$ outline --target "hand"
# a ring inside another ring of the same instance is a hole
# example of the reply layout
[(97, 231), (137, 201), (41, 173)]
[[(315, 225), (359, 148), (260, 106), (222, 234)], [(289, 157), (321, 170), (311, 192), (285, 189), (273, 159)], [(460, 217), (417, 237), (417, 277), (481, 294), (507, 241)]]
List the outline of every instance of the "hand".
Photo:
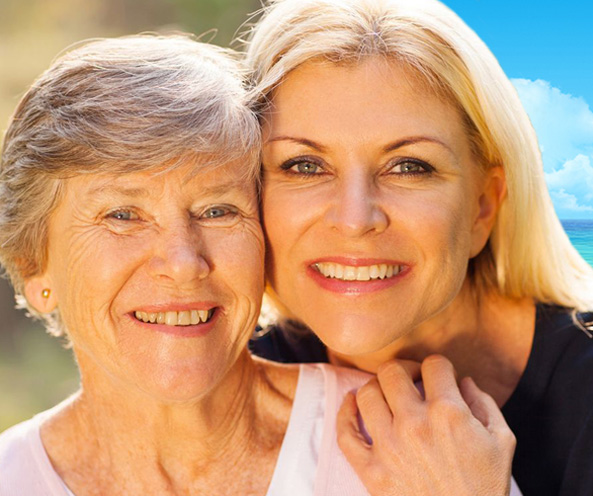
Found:
[[(435, 495), (450, 496), (508, 496), (510, 488), (511, 466), (515, 445), (515, 439), (494, 400), (476, 386), (472, 379), (465, 377), (457, 387), (453, 366), (445, 357), (434, 355), (425, 359), (420, 368), (425, 394), (425, 399), (414, 384), (414, 375), (418, 375), (419, 363), (393, 360), (380, 367), (376, 378), (372, 379), (355, 394), (347, 394), (337, 419), (338, 442), (346, 457), (372, 496), (396, 495), (401, 496)], [(368, 443), (358, 420), (359, 412), (373, 443)]]

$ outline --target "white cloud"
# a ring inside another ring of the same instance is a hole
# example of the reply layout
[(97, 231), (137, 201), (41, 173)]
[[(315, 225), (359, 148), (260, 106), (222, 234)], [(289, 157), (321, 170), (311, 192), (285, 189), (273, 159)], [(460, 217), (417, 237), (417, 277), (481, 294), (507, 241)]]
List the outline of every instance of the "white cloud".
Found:
[(546, 181), (550, 190), (567, 190), (577, 197), (589, 202), (593, 201), (593, 168), (590, 157), (582, 155), (578, 155), (574, 159), (566, 162), (561, 169), (550, 173), (546, 173)]
[(551, 196), (558, 216), (563, 219), (569, 219), (590, 218), (593, 213), (593, 206), (580, 204), (575, 196), (566, 192), (563, 188), (557, 191), (551, 191)]
[(542, 80), (512, 79), (513, 83), (537, 133), (542, 152), (546, 179), (558, 215), (562, 218), (593, 218), (593, 113), (586, 101), (582, 98), (563, 93), (548, 82)]

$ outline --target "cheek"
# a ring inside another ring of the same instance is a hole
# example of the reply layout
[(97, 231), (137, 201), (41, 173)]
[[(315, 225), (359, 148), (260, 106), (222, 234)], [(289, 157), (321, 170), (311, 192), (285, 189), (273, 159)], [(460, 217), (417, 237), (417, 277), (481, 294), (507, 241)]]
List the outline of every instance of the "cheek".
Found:
[(121, 237), (95, 230), (85, 232), (79, 235), (75, 234), (66, 237), (69, 241), (56, 246), (49, 259), (59, 261), (54, 266), (58, 304), (65, 323), (70, 329), (73, 325), (80, 325), (82, 320), (87, 324), (93, 323), (97, 325), (110, 319), (110, 314), (114, 300), (139, 265), (146, 246), (146, 240)]
[(244, 288), (238, 292), (246, 295), (250, 298), (260, 298), (263, 291), (264, 258), (265, 246), (263, 233), (259, 223), (255, 221), (243, 226), (231, 233), (220, 232), (212, 235), (211, 242), (214, 248), (211, 252), (213, 256), (213, 265), (223, 269), (227, 285), (232, 288)]
[(392, 210), (398, 213), (393, 216), (395, 230), (397, 234), (397, 223), (405, 225), (409, 239), (414, 240), (419, 250), (424, 252), (425, 256), (431, 258), (451, 261), (456, 258), (468, 258), (471, 229), (471, 214), (468, 203), (464, 198), (463, 188), (450, 188), (445, 191), (438, 191), (431, 194), (419, 195), (404, 204), (399, 205)]
[(266, 275), (271, 280), (295, 269), (290, 269), (291, 264), (298, 260), (299, 248), (302, 242), (309, 243), (308, 238), (313, 227), (323, 218), (323, 214), (327, 204), (327, 196), (316, 192), (321, 189), (309, 189), (303, 186), (286, 186), (270, 184), (266, 184), (262, 197), (262, 223), (264, 227), (267, 245), (266, 260)]

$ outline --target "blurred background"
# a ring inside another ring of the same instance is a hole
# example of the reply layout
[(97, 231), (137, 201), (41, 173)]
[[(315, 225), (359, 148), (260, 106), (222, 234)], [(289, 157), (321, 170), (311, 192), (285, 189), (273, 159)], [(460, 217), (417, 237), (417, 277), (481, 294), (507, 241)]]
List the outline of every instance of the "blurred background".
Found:
[[(181, 31), (199, 34), (207, 32), (206, 39), (223, 46), (228, 46), (240, 25), (262, 6), (257, 0), (0, 0), (0, 130), (3, 136), (11, 114), (26, 89), (60, 52), (73, 43), (86, 38), (124, 35), (147, 31), (167, 32)], [(78, 383), (76, 368), (70, 351), (60, 341), (45, 334), (41, 324), (26, 318), (23, 312), (14, 311), (14, 296), (6, 280), (0, 278), (0, 432), (12, 425), (54, 405), (76, 390)]]
[[(543, 158), (554, 158), (550, 151), (568, 148), (569, 152), (557, 159), (567, 160), (579, 155), (581, 163), (593, 148), (593, 115), (585, 100), (578, 98), (591, 89), (591, 54), (590, 5), (586, 0), (568, 0), (569, 8), (559, 10), (552, 2), (547, 11), (539, 0), (510, 1), (444, 0), (486, 41), (511, 78), (528, 78), (514, 80), (524, 92), (520, 94), (535, 127), (547, 148)], [(73, 43), (87, 38), (124, 35), (146, 31), (207, 33), (206, 39), (227, 47), (239, 27), (262, 6), (257, 0), (0, 0), (0, 134), (4, 134), (11, 113), (29, 85), (59, 53)], [(0, 432), (12, 425), (54, 405), (76, 390), (78, 379), (73, 357), (60, 341), (45, 334), (42, 327), (14, 309), (14, 296), (6, 281), (0, 278)], [(572, 192), (562, 183), (557, 183), (558, 194), (569, 199), (589, 220), (577, 222), (563, 219), (563, 225), (577, 248), (589, 263), (593, 264), (593, 205), (589, 189), (584, 193), (591, 205), (578, 205), (567, 192)], [(593, 185), (593, 165), (568, 175), (587, 188), (586, 172)], [(558, 100), (558, 107), (551, 106), (551, 97), (534, 98), (524, 91), (527, 86), (538, 91), (543, 87)], [(581, 126), (576, 133), (570, 125), (565, 132), (558, 132), (572, 121)], [(562, 163), (549, 162), (552, 172), (562, 169)], [(570, 135), (556, 147), (552, 138)], [(560, 217), (573, 220), (575, 211)], [(540, 77), (552, 83), (546, 88)], [(558, 118), (558, 109), (568, 109)], [(563, 95), (557, 88), (576, 96)], [(541, 117), (551, 120), (554, 127)]]

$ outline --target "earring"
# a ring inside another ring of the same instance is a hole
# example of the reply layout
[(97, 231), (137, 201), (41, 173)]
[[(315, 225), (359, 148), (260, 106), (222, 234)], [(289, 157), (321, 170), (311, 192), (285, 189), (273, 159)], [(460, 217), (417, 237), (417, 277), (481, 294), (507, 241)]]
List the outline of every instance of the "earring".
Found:
[(44, 288), (41, 293), (41, 295), (44, 299), (48, 299), (51, 293), (51, 290), (47, 288)]

